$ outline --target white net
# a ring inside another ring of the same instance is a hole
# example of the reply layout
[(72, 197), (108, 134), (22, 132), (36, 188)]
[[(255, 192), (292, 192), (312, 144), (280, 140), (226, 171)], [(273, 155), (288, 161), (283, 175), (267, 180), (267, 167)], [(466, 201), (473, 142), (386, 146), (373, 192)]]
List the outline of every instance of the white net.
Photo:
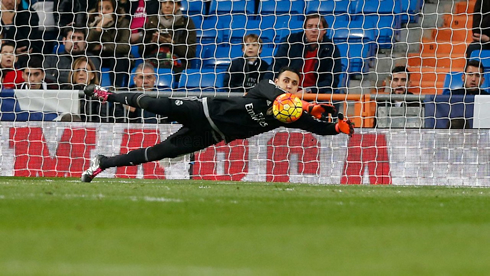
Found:
[(0, 98), (2, 176), (77, 176), (89, 166), (89, 160), (97, 154), (115, 155), (157, 144), (179, 128), (170, 120), (140, 109), (118, 104), (103, 103), (85, 97), (81, 91), (90, 82), (118, 91), (142, 91), (153, 96), (240, 96), (262, 79), (274, 79), (281, 68), (287, 66), (297, 69), (301, 76), (301, 96), (308, 101), (332, 102), (356, 124), (356, 133), (350, 140), (344, 136), (322, 137), (304, 132), (281, 129), (245, 140), (215, 146), (184, 158), (151, 163), (139, 166), (107, 170), (101, 176), (136, 178), (187, 178), (220, 180), (283, 181), (325, 184), (474, 185), (490, 185), (487, 152), (490, 80), (486, 72), (490, 65), (490, 7), (486, 1), (475, 0), (463, 1), (441, 0), (271, 1), (132, 1), (75, 1), (58, 0), (54, 1), (22, 1), (19, 5), (2, 3), (2, 13), (14, 14), (2, 20), (1, 70), (3, 87)]

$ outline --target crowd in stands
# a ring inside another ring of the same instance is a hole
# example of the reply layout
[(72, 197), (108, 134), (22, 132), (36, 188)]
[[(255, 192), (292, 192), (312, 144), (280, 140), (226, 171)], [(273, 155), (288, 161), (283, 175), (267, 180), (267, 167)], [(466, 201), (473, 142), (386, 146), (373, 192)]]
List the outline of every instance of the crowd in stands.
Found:
[[(61, 89), (82, 90), (86, 85), (107, 83), (115, 89), (134, 89), (140, 91), (156, 90), (157, 72), (161, 69), (170, 69), (177, 83), (182, 72), (191, 67), (192, 60), (196, 58), (199, 49), (198, 28), (192, 18), (182, 13), (182, 1), (142, 0), (100, 0), (96, 1), (76, 0), (54, 0), (50, 1), (32, 0), (1, 0), (1, 47), (0, 76), (3, 88), (34, 89)], [(329, 24), (323, 15), (313, 13), (305, 15), (302, 29), (288, 34), (276, 47), (274, 56), (270, 62), (261, 57), (266, 37), (248, 33), (244, 33), (240, 54), (232, 56), (221, 87), (228, 91), (245, 93), (262, 79), (274, 79), (276, 73), (284, 66), (290, 66), (301, 71), (301, 87), (305, 93), (336, 93), (342, 71), (342, 57), (339, 48), (328, 35)], [(114, 106), (109, 108), (102, 103), (81, 99), (80, 106), (83, 121), (160, 122), (165, 120), (129, 106)], [(486, 26), (490, 24), (488, 1), (477, 0), (475, 12), (480, 11), (485, 15), (474, 16), (473, 42), (468, 48), (467, 57), (473, 50), (490, 49), (490, 35)], [(408, 87), (410, 75), (406, 66), (392, 70), (391, 84), (404, 81), (403, 87)], [(465, 72), (465, 83), (479, 82), (480, 79), (473, 81), (468, 76), (478, 76), (478, 72)], [(407, 89), (392, 88), (391, 94), (408, 93)], [(115, 115), (117, 119), (103, 119)], [(465, 89), (454, 93), (467, 93)], [(134, 59), (135, 53), (142, 58)]]

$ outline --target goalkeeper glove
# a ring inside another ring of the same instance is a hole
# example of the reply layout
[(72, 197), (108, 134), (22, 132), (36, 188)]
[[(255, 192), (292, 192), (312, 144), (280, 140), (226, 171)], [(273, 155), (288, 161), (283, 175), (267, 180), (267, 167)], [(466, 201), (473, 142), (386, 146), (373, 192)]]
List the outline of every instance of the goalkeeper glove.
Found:
[(346, 134), (350, 136), (351, 138), (354, 133), (354, 123), (347, 119), (344, 119), (344, 117), (342, 113), (339, 113), (338, 116), (338, 121), (335, 126), (336, 131), (339, 133), (341, 132)]
[(324, 119), (329, 115), (327, 114), (332, 114), (336, 113), (336, 110), (334, 106), (330, 104), (314, 104), (304, 101), (302, 101), (303, 110), (307, 111), (309, 114), (318, 119)]

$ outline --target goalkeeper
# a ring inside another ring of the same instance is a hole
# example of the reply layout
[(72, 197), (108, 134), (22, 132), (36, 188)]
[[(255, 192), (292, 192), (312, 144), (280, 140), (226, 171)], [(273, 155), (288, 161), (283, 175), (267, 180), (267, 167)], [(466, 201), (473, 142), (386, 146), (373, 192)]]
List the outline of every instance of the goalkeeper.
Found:
[(159, 144), (146, 148), (136, 149), (125, 154), (109, 157), (98, 155), (93, 159), (89, 168), (82, 174), (81, 181), (90, 182), (97, 175), (108, 168), (135, 165), (160, 160), (164, 158), (173, 158), (200, 150), (223, 141), (227, 143), (237, 139), (244, 139), (281, 127), (302, 129), (320, 135), (335, 135), (342, 132), (351, 136), (354, 132), (353, 125), (340, 114), (338, 123), (331, 123), (321, 119), (327, 114), (335, 112), (335, 108), (331, 105), (326, 104), (318, 105), (303, 102), (303, 114), (297, 121), (290, 123), (282, 123), (272, 115), (272, 104), (276, 97), (287, 92), (295, 94), (298, 90), (300, 78), (296, 70), (287, 67), (280, 70), (278, 77), (274, 80), (263, 80), (242, 97), (232, 98), (155, 98), (139, 93), (111, 93), (97, 86), (88, 87), (84, 92), (88, 95), (103, 101), (116, 102), (144, 109), (165, 116), (182, 124), (181, 128)]

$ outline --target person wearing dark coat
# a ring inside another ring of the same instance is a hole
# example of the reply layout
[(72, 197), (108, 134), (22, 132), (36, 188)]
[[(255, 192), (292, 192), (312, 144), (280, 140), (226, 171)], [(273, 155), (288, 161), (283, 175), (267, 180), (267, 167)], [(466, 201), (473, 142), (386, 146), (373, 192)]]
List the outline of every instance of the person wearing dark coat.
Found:
[(262, 40), (255, 34), (248, 34), (243, 39), (242, 51), (244, 55), (231, 61), (224, 79), (224, 87), (227, 88), (229, 92), (247, 92), (264, 78), (264, 76), (269, 66), (270, 65), (259, 57), (262, 50)]
[(277, 74), (281, 67), (288, 66), (300, 71), (301, 75), (301, 86), (304, 91), (310, 93), (333, 93), (339, 83), (339, 75), (341, 72), (341, 59), (339, 51), (332, 41), (327, 37), (326, 32), (328, 24), (324, 18), (318, 14), (306, 15), (304, 26), (304, 31), (291, 34), (283, 40), (276, 53), (270, 69), (273, 73), (268, 72), (265, 77), (267, 79), (273, 79), (273, 74)]

